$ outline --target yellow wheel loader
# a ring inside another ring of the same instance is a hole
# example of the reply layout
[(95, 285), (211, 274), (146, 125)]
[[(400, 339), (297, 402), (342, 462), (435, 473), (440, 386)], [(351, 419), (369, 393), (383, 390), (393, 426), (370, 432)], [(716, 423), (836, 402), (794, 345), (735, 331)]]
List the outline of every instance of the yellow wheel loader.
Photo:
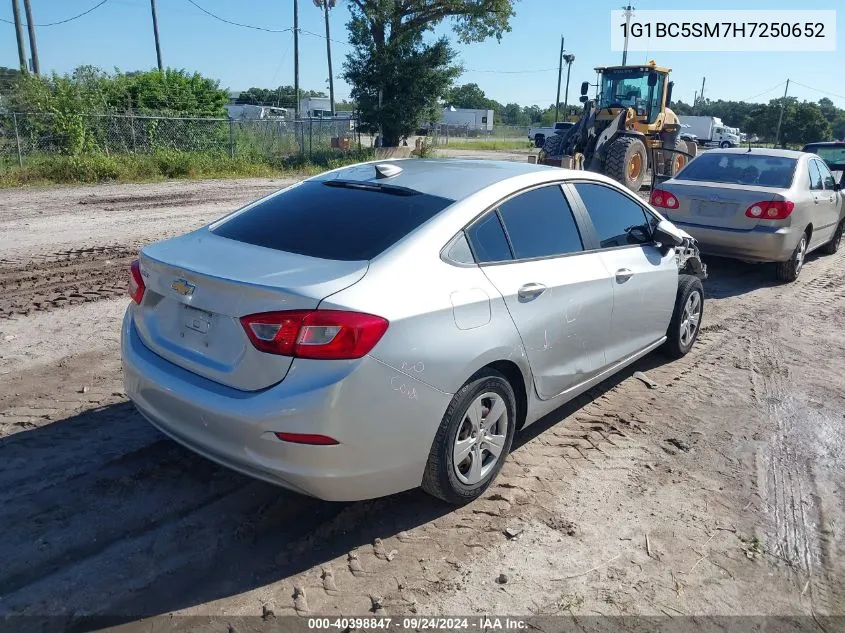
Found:
[(593, 101), (588, 98), (589, 82), (584, 82), (581, 87), (581, 101), (585, 104), (583, 113), (574, 127), (547, 139), (538, 157), (538, 163), (594, 171), (606, 174), (634, 191), (639, 191), (650, 169), (654, 176), (670, 177), (679, 171), (695, 153), (695, 148), (680, 138), (681, 126), (677, 117), (668, 106), (671, 98), (673, 83), (668, 80), (671, 69), (660, 67), (652, 60), (646, 65), (595, 68), (599, 76), (599, 97)]

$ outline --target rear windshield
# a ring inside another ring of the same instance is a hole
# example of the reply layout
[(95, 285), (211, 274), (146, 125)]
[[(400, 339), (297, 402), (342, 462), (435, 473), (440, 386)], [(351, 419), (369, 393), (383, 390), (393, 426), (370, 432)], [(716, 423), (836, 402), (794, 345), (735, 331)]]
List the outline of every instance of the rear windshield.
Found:
[(702, 154), (690, 162), (675, 178), (679, 180), (702, 181), (749, 185), (777, 188), (790, 188), (797, 161), (793, 158), (750, 154), (723, 153), (711, 151)]
[(845, 165), (845, 144), (841, 144), (837, 146), (820, 146), (808, 148), (808, 151), (816, 154), (821, 158), (829, 165), (841, 166)]
[(328, 185), (321, 181), (307, 182), (257, 204), (214, 228), (213, 232), (220, 236), (263, 247), (325, 259), (351, 261), (372, 259), (451, 204), (452, 200), (394, 187), (386, 187), (381, 190), (337, 186), (339, 181), (326, 181), (334, 184)]

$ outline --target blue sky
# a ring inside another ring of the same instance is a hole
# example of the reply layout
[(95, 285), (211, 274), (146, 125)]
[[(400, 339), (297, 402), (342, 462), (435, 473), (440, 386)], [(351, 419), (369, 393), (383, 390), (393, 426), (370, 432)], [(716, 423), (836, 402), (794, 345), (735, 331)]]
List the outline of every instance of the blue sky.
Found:
[[(467, 45), (455, 44), (459, 60), (467, 70), (458, 83), (475, 82), (491, 97), (503, 103), (550, 105), (555, 97), (560, 34), (564, 36), (566, 49), (576, 56), (571, 75), (569, 103), (576, 101), (581, 80), (595, 80), (594, 66), (621, 63), (621, 53), (610, 51), (609, 10), (621, 8), (622, 0), (565, 1), (561, 0), (521, 0), (517, 4), (511, 32), (498, 41)], [(632, 2), (636, 9), (686, 8), (715, 9), (841, 9), (837, 16), (837, 52), (723, 53), (664, 52), (651, 57), (673, 69), (676, 98), (691, 102), (705, 75), (707, 97), (763, 101), (783, 95), (783, 83), (788, 77), (805, 85), (790, 84), (790, 95), (815, 101), (826, 95), (845, 109), (845, 7), (840, 0), (745, 0), (741, 5), (734, 0), (689, 0), (685, 3), (644, 0)], [(204, 14), (187, 0), (157, 0), (164, 64), (216, 77), (230, 90), (293, 84), (293, 33), (268, 33), (224, 24)], [(106, 69), (136, 70), (156, 66), (149, 0), (108, 0), (102, 7), (70, 23), (36, 29), (42, 71), (68, 72), (78, 65), (91, 64)], [(292, 26), (292, 0), (194, 0), (197, 4), (229, 20), (283, 30)], [(300, 38), (300, 76), (302, 88), (327, 90), (325, 39), (303, 32)], [(100, 0), (31, 0), (37, 25), (67, 18), (92, 7)], [(0, 65), (17, 67), (17, 53), (13, 25), (0, 22)], [(300, 0), (300, 29), (324, 35), (322, 14), (310, 0)], [(345, 41), (348, 12), (345, 1), (340, 0), (331, 17), (332, 39)], [(335, 76), (339, 75), (348, 46), (339, 42), (333, 43)], [(349, 87), (337, 77), (335, 90), (339, 98), (348, 97)], [(11, 2), (0, 2), (0, 18), (11, 20)], [(629, 53), (629, 62), (647, 61), (647, 53)], [(447, 26), (437, 32), (450, 33)]]

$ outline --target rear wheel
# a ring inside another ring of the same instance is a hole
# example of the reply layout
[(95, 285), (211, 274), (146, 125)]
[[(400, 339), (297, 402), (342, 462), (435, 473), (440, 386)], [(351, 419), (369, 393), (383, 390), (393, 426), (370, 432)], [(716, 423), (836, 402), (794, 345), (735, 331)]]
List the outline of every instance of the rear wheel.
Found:
[(542, 146), (543, 151), (547, 156), (556, 157), (561, 156), (563, 153), (561, 148), (564, 140), (563, 135), (559, 134), (555, 134), (546, 138)]
[(534, 138), (535, 146), (536, 147), (541, 149), (544, 145), (545, 140), (545, 136), (541, 134), (536, 134)]
[(645, 145), (641, 139), (623, 135), (612, 142), (608, 150), (605, 163), (605, 173), (612, 178), (623, 184), (631, 190), (638, 192), (644, 181), (648, 165), (647, 151)]
[(700, 328), (703, 312), (704, 297), (702, 281), (693, 275), (680, 275), (673, 315), (667, 333), (667, 339), (662, 349), (666, 354), (674, 358), (681, 358), (689, 352), (697, 338)]
[(516, 425), (516, 409), (514, 392), (506, 378), (496, 371), (488, 370), (473, 377), (455, 394), (442, 420), (434, 440), (423, 477), (422, 488), (430, 494), (452, 504), (461, 505), (478, 498), (487, 488), (498, 473), (511, 447)]
[[(687, 147), (687, 151), (693, 158), (697, 155), (698, 147), (697, 142), (693, 141), (684, 141)], [(690, 160), (692, 159), (687, 159)]]
[(832, 239), (820, 248), (822, 253), (830, 255), (834, 254), (838, 251), (843, 235), (843, 229), (845, 229), (845, 219), (839, 223)]
[(776, 271), (777, 277), (780, 281), (789, 282), (795, 281), (798, 277), (803, 266), (808, 242), (806, 233), (804, 233), (789, 260), (777, 263)]

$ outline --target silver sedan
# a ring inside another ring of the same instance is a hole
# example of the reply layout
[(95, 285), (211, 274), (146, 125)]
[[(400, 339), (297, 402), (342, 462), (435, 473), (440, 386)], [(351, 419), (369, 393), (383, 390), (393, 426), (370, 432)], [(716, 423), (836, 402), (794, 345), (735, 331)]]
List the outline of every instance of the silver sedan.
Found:
[(230, 468), (327, 501), (366, 499), (418, 487), (452, 503), (465, 503), (480, 495), (500, 470), (516, 432), (659, 346), (676, 358), (690, 351), (701, 327), (704, 271), (693, 240), (610, 179), (594, 174), (519, 163), (415, 160), (360, 164), (325, 173), (266, 197), (194, 232), (145, 247), (130, 270), (130, 302), (122, 327), (122, 354), (127, 395), (154, 426), (192, 450)]
[(755, 149), (710, 150), (692, 161), (679, 173), (651, 193), (651, 204), (662, 209), (666, 216), (697, 239), (703, 252), (753, 262), (777, 262), (776, 274), (781, 281), (793, 281), (798, 277), (807, 254), (817, 249), (829, 254), (835, 253), (840, 245), (844, 225), (845, 206), (839, 185), (824, 161), (813, 154), (785, 150)]

